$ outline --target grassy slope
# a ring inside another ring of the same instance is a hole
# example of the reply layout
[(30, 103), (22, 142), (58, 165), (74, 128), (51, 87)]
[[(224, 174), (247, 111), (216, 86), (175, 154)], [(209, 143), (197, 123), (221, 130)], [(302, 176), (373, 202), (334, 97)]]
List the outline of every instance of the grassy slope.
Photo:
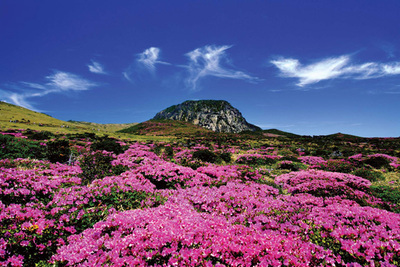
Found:
[[(21, 107), (6, 103), (0, 101), (0, 130), (15, 129), (28, 129), (44, 131), (49, 131), (55, 133), (75, 133), (94, 132), (100, 135), (108, 134), (107, 135), (121, 139), (126, 139), (142, 141), (161, 141), (168, 142), (173, 141), (176, 137), (185, 136), (187, 137), (199, 134), (217, 134), (206, 129), (186, 122), (162, 120), (152, 120), (137, 124), (136, 123), (126, 124), (99, 124), (86, 122), (64, 121), (56, 119), (48, 115), (41, 113), (32, 111)], [(386, 185), (400, 190), (400, 173), (396, 172), (390, 172), (388, 173), (381, 173), (385, 176), (385, 181), (377, 181), (372, 184), (376, 185)], [(268, 133), (280, 136), (285, 136), (294, 141), (301, 136), (275, 129), (262, 130), (263, 133)], [(349, 139), (357, 143), (359, 141), (359, 137), (339, 133), (325, 136), (325, 137), (339, 139)], [(262, 139), (257, 141), (246, 135), (239, 135), (242, 139), (254, 144), (256, 147), (260, 145), (259, 142), (266, 142)], [(280, 143), (279, 139), (269, 137), (268, 142), (272, 145), (278, 146)], [(14, 120), (19, 122), (9, 122)], [(69, 126), (68, 128), (60, 126)]]
[(165, 136), (179, 136), (186, 135), (184, 136), (191, 135), (201, 133), (209, 133), (213, 131), (211, 131), (196, 125), (194, 125), (188, 122), (171, 120), (150, 120), (130, 127), (117, 132), (124, 133), (130, 133), (140, 135)]
[(81, 126), (83, 127), (87, 127), (93, 130), (93, 131), (112, 132), (117, 132), (117, 131), (139, 124), (137, 123), (115, 124), (101, 124), (89, 122), (79, 121), (67, 121), (75, 125)]
[(0, 128), (4, 130), (4, 129), (13, 128), (26, 129), (28, 128), (38, 130), (60, 129), (73, 130), (79, 131), (80, 130), (87, 130), (88, 127), (82, 126), (56, 119), (48, 115), (30, 110), (25, 108), (3, 102), (0, 102)]
[(273, 134), (278, 136), (295, 137), (299, 137), (300, 135), (295, 134), (283, 131), (276, 129), (270, 129), (266, 130), (262, 130), (263, 133), (269, 134)]
[(117, 133), (117, 131), (131, 126), (137, 123), (123, 124), (100, 124), (87, 122), (65, 121), (59, 120), (45, 114), (0, 101), (0, 130), (4, 131), (10, 129), (27, 129), (45, 131), (59, 134), (93, 132), (99, 135), (107, 135), (123, 139), (140, 140), (146, 141), (150, 140), (159, 141), (167, 141), (171, 138), (151, 136), (136, 136), (131, 134)]

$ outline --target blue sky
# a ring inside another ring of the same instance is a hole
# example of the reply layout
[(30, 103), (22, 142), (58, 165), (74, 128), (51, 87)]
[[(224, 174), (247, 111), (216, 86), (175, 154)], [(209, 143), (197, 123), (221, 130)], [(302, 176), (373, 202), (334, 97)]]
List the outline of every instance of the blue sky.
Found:
[(322, 135), (340, 132), (368, 137), (400, 137), (400, 0), (307, 1), (246, 1), (242, 0), (130, 1), (75, 0), (63, 1), (45, 0), (37, 1), (1, 0), (0, 7), (0, 100), (43, 112), (62, 120), (78, 120), (102, 123), (125, 123), (146, 121), (166, 107), (191, 99), (224, 99), (239, 109), (248, 121), (265, 129), (274, 128), (305, 135)]

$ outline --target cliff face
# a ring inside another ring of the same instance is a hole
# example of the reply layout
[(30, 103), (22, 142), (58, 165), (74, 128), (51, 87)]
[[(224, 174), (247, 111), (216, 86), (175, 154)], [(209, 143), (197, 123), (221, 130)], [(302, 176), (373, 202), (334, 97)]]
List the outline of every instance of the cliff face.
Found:
[(156, 114), (156, 116), (152, 119), (165, 119), (185, 121), (198, 125), (216, 132), (237, 133), (244, 131), (254, 131), (261, 130), (260, 128), (247, 122), (238, 110), (230, 105), (227, 101), (218, 100), (200, 100), (198, 101), (186, 101), (178, 105), (172, 106)]

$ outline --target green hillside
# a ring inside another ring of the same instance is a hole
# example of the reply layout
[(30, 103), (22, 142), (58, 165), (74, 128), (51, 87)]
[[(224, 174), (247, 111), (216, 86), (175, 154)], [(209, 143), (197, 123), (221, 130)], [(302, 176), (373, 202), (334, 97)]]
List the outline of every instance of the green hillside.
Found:
[(26, 128), (41, 130), (57, 129), (72, 130), (80, 130), (89, 129), (88, 127), (83, 125), (79, 125), (72, 123), (56, 119), (46, 114), (38, 112), (33, 111), (25, 108), (4, 102), (0, 102), (0, 129), (6, 129), (11, 128), (28, 129)]
[(46, 114), (34, 111), (18, 106), (0, 101), (0, 130), (17, 129), (27, 129), (45, 131), (56, 133), (71, 133), (94, 132), (100, 134), (105, 134), (112, 135), (117, 131), (134, 125), (138, 123), (118, 124), (102, 124), (78, 121), (65, 121), (54, 118)]
[(128, 133), (138, 135), (163, 136), (187, 136), (195, 134), (206, 133), (211, 133), (212, 131), (206, 129), (188, 122), (181, 121), (167, 120), (148, 120), (150, 121), (143, 122), (125, 129), (118, 131), (120, 133)]
[(295, 134), (283, 131), (276, 129), (269, 129), (261, 131), (266, 134), (271, 134), (279, 136), (283, 136), (291, 138), (296, 137), (300, 137), (300, 135)]

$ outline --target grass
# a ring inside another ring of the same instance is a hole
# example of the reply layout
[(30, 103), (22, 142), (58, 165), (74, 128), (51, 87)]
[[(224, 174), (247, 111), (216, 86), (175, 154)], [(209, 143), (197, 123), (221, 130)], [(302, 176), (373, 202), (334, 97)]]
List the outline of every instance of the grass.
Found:
[(46, 114), (34, 111), (21, 107), (0, 101), (0, 130), (5, 131), (11, 129), (28, 129), (42, 131), (48, 131), (54, 134), (75, 134), (91, 132), (101, 136), (107, 135), (111, 137), (128, 140), (137, 141), (161, 141), (168, 142), (174, 140), (174, 137), (137, 135), (129, 133), (123, 133), (118, 131), (135, 125), (138, 123), (118, 124), (102, 124), (77, 121), (65, 121), (54, 118)]
[(165, 120), (151, 120), (141, 123), (117, 132), (122, 133), (129, 133), (138, 135), (155, 136), (162, 136), (183, 137), (198, 134), (207, 133), (211, 133), (212, 131), (206, 129), (199, 126), (194, 125), (188, 122), (181, 121)]

